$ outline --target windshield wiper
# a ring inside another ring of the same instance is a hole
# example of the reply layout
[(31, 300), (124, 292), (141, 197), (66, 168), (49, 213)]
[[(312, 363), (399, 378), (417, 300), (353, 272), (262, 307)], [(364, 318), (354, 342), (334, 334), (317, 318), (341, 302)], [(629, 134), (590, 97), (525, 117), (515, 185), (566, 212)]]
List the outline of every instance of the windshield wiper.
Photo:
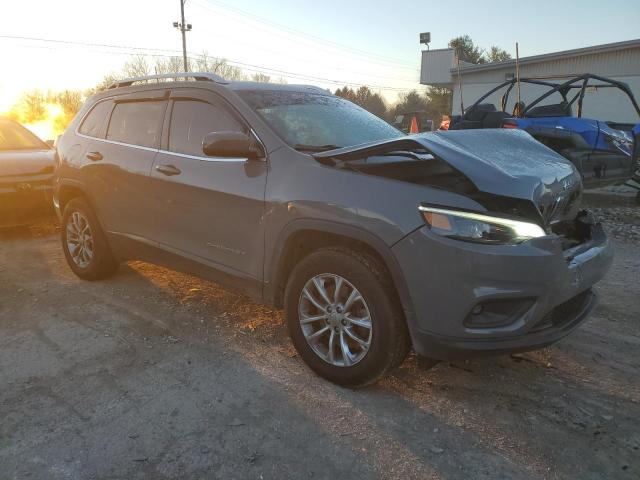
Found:
[(299, 151), (322, 152), (342, 148), (341, 146), (333, 145), (334, 144), (320, 145), (294, 144), (293, 148)]

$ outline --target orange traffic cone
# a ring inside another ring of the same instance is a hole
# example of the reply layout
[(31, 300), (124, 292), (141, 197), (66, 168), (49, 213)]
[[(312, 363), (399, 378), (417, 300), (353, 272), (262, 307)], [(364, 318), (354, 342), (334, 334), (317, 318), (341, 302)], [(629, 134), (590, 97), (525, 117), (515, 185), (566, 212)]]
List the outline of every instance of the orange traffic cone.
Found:
[(411, 122), (409, 133), (411, 134), (415, 134), (419, 133), (419, 130), (417, 122), (416, 116), (413, 116)]

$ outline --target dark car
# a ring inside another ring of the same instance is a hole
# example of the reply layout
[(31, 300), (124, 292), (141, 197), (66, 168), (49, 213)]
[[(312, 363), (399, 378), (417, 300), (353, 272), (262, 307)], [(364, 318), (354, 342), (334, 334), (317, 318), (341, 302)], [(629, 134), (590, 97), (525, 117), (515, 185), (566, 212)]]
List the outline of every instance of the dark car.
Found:
[(0, 227), (9, 227), (29, 224), (41, 216), (52, 212), (52, 181), (55, 163), (55, 153), (50, 146), (41, 140), (27, 129), (11, 119), (0, 117)]
[(290, 336), (301, 357), (321, 376), (343, 385), (360, 386), (374, 382), (402, 362), (410, 348), (428, 359), (444, 359), (477, 354), (522, 351), (543, 347), (563, 337), (583, 321), (596, 303), (592, 287), (609, 269), (613, 253), (602, 227), (580, 205), (582, 182), (573, 164), (521, 131), (441, 132), (408, 136), (358, 106), (315, 87), (225, 81), (213, 74), (178, 74), (196, 81), (159, 81), (177, 74), (125, 80), (90, 98), (59, 141), (54, 201), (62, 222), (63, 249), (71, 269), (82, 279), (95, 280), (112, 275), (122, 260), (141, 259), (211, 278), (242, 290), (258, 300), (284, 308)]

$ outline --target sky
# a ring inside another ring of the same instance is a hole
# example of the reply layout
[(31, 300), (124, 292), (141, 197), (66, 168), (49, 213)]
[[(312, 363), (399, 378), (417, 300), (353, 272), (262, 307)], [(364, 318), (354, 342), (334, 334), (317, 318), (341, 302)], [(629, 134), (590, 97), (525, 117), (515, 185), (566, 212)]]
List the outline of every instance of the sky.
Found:
[[(283, 77), (290, 83), (305, 83), (333, 89), (346, 84), (350, 86), (369, 85), (392, 103), (402, 93), (419, 87), (420, 32), (431, 31), (431, 48), (445, 48), (452, 37), (469, 34), (476, 44), (486, 48), (495, 45), (515, 55), (515, 41), (519, 42), (521, 57), (631, 39), (640, 37), (640, 0), (543, 0), (514, 2), (461, 0), (449, 1), (406, 0), (402, 1), (323, 0), (186, 0), (186, 23), (193, 23), (193, 30), (187, 33), (187, 47), (191, 56), (205, 52), (212, 56), (225, 58), (249, 73), (262, 72), (275, 78)], [(107, 74), (117, 72), (125, 61), (140, 53), (161, 56), (181, 54), (180, 34), (171, 24), (180, 17), (180, 0), (20, 0), (12, 3), (5, 0), (0, 18), (0, 47), (5, 65), (0, 80), (0, 112), (7, 111), (23, 91), (37, 88), (42, 90), (83, 89), (95, 85)]]

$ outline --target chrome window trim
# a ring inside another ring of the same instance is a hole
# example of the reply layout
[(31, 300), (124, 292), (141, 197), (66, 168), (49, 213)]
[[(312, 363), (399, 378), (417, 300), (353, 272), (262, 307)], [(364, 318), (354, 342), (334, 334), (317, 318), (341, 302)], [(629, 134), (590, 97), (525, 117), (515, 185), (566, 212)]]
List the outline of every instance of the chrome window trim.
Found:
[[(101, 103), (108, 101), (113, 101), (118, 96), (108, 96), (98, 100), (90, 106), (80, 119), (75, 128), (75, 133), (86, 138), (99, 139), (98, 137), (94, 137), (90, 136), (80, 133), (80, 129), (87, 118), (94, 109)], [(110, 113), (107, 118), (110, 119)], [(107, 125), (108, 128), (108, 122)], [(106, 136), (106, 130), (105, 133)]]
[(202, 161), (215, 162), (238, 163), (243, 163), (247, 161), (247, 158), (217, 157), (199, 156), (174, 152), (166, 150), (158, 150), (158, 154), (159, 153), (185, 158)]
[(117, 145), (134, 148), (143, 150), (148, 151), (157, 152), (160, 150), (157, 148), (143, 146), (125, 143), (112, 140), (98, 138), (85, 135), (80, 133), (76, 129), (76, 135), (87, 139), (94, 140), (106, 143)]
[[(123, 95), (110, 95), (98, 100), (85, 112), (76, 126), (74, 132), (77, 136), (88, 139), (95, 140), (107, 143), (135, 148), (144, 150), (158, 152), (158, 148), (149, 147), (110, 140), (109, 139), (90, 136), (80, 132), (80, 128), (88, 116), (94, 109), (99, 104), (110, 100), (115, 102), (117, 98)], [(108, 133), (108, 128), (113, 110), (113, 108), (107, 124), (107, 131), (103, 132), (106, 136)], [(167, 99), (159, 97), (157, 101), (168, 101)]]
[(249, 127), (250, 133), (257, 140), (260, 145), (265, 156), (264, 155), (263, 161), (267, 161), (267, 156), (268, 156), (266, 147), (257, 133), (246, 120), (242, 117), (241, 117), (248, 127)]
[[(169, 155), (173, 155), (185, 158), (197, 160), (202, 161), (214, 162), (237, 163), (243, 163), (248, 161), (250, 159), (246, 158), (218, 157), (200, 156), (176, 152), (168, 150), (161, 149), (157, 152)], [(254, 137), (260, 145), (262, 149), (265, 153), (265, 158), (258, 160), (262, 161), (266, 161), (266, 148), (254, 129), (250, 127), (248, 123), (243, 118), (243, 122), (246, 123), (249, 128), (250, 132)]]
[(213, 162), (238, 163), (243, 163), (249, 160), (246, 158), (232, 158), (214, 157), (198, 156), (186, 154), (148, 147), (136, 145), (110, 140), (92, 137), (76, 132), (77, 135), (81, 137), (106, 143), (148, 151), (170, 155), (172, 155), (195, 160)]
[[(79, 130), (85, 119), (97, 104), (107, 100), (117, 98), (117, 96), (110, 96), (98, 101), (86, 112), (78, 123), (74, 131), (77, 136), (87, 139), (122, 146), (175, 156), (201, 161), (231, 163), (245, 163), (249, 158), (231, 158), (217, 157), (199, 156), (170, 151), (158, 148), (155, 148), (115, 141), (104, 138), (93, 137), (79, 132)], [(265, 158), (259, 160), (266, 161), (266, 147), (258, 135), (255, 131), (244, 118), (243, 116), (236, 112), (240, 117), (242, 122), (248, 126), (250, 132), (260, 145), (265, 153)], [(223, 101), (227, 100), (221, 97)]]

